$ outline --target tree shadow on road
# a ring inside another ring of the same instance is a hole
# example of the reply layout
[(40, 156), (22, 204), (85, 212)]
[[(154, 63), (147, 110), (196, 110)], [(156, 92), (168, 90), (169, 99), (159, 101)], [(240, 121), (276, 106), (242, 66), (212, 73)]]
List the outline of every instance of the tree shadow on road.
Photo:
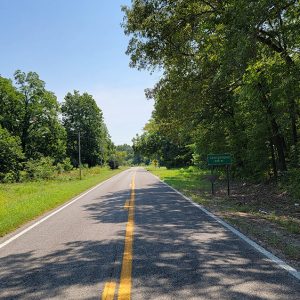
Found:
[[(38, 299), (53, 298), (62, 299), (66, 289), (72, 287), (87, 287), (96, 284), (100, 287), (100, 283), (108, 280), (110, 276), (114, 275), (120, 267), (120, 262), (115, 260), (116, 256), (123, 251), (123, 240), (104, 243), (92, 241), (75, 241), (63, 245), (63, 250), (53, 252), (44, 256), (36, 257), (34, 252), (26, 252), (19, 254), (8, 256), (0, 259), (1, 272), (0, 281), (0, 299)], [(101, 291), (99, 290), (93, 297), (87, 295), (81, 299), (99, 299)]]
[[(163, 184), (154, 180), (142, 189), (136, 188), (133, 274), (133, 299), (277, 299), (296, 299), (299, 294), (299, 283), (286, 272), (267, 261), (264, 257), (210, 218)], [(3, 299), (35, 299), (61, 297), (65, 289), (74, 286), (88, 287), (96, 283), (102, 284), (112, 275), (117, 279), (119, 278), (124, 242), (124, 231), (120, 231), (111, 241), (76, 241), (64, 244), (61, 251), (54, 251), (36, 259), (34, 253), (26, 252), (1, 258), (0, 262), (1, 270), (0, 289), (5, 289)], [(125, 224), (127, 217), (124, 205), (129, 196), (129, 189), (97, 198), (90, 204), (82, 205), (88, 217), (96, 223)], [(95, 297), (83, 296), (79, 299), (99, 299), (100, 292)]]

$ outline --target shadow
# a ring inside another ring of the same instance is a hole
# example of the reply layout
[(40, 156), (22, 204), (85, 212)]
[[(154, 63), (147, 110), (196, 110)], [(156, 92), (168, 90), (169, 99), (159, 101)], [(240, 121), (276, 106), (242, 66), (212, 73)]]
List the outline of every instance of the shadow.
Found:
[[(66, 289), (71, 287), (77, 289), (101, 284), (120, 270), (120, 260), (115, 258), (123, 252), (123, 240), (103, 243), (92, 241), (76, 241), (64, 244), (64, 249), (59, 251), (54, 251), (47, 255), (36, 257), (34, 252), (27, 252), (14, 255), (10, 255), (0, 259), (1, 272), (0, 283), (0, 299), (48, 299), (53, 298), (62, 299)], [(100, 294), (100, 290), (92, 294), (77, 298), (75, 299), (99, 299)]]
[[(132, 299), (284, 299), (299, 299), (299, 285), (297, 280), (268, 261), (260, 254), (192, 205), (169, 188), (148, 175), (146, 171), (139, 169), (136, 177), (134, 247)], [(66, 243), (61, 251), (56, 250), (43, 256), (35, 257), (35, 252), (26, 252), (0, 258), (1, 275), (0, 282), (0, 299), (24, 299), (63, 298), (64, 290), (75, 286), (86, 290), (93, 285), (103, 283), (110, 278), (119, 279), (124, 243), (124, 230), (120, 230), (110, 241), (77, 241)], [(127, 222), (127, 214), (123, 207), (130, 194), (128, 189), (100, 197), (96, 197), (93, 202), (82, 206), (87, 213), (87, 217), (100, 226), (104, 223), (118, 224)], [(100, 291), (96, 295), (83, 294), (77, 299), (99, 299)]]

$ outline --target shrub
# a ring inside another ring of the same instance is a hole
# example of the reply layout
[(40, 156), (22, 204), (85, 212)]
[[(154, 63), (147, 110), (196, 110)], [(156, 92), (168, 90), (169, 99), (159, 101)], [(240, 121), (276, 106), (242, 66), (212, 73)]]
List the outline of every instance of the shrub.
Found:
[(187, 172), (192, 173), (194, 172), (195, 168), (196, 167), (190, 166), (189, 166), (187, 170)]
[(70, 158), (66, 158), (63, 162), (62, 164), (63, 166), (64, 171), (68, 171), (67, 172), (72, 170), (73, 168), (73, 166), (71, 162)]
[(53, 159), (49, 157), (43, 157), (37, 160), (29, 160), (25, 165), (25, 169), (27, 173), (27, 178), (31, 180), (45, 179), (49, 179), (53, 177), (55, 172), (55, 166), (53, 166)]
[(9, 182), (18, 180), (19, 176), (19, 172), (21, 168), (21, 162), (24, 158), (24, 155), (22, 151), (20, 139), (17, 137), (13, 136), (5, 129), (0, 126), (0, 181), (9, 181)]
[(63, 164), (61, 163), (57, 163), (56, 168), (56, 169), (58, 173), (58, 174), (62, 174), (64, 171)]
[(280, 186), (285, 189), (287, 189), (290, 194), (298, 201), (300, 198), (300, 184), (299, 186), (300, 178), (300, 170), (295, 168), (296, 169), (290, 169), (288, 172), (280, 174), (282, 175), (278, 177), (279, 186)]
[(71, 171), (73, 168), (70, 158), (67, 158), (63, 160), (63, 162), (57, 164), (56, 166), (56, 170), (57, 170), (59, 174), (63, 173), (64, 171), (67, 172)]
[(21, 170), (19, 173), (19, 182), (24, 182), (28, 180), (28, 175), (26, 171), (25, 170)]
[(109, 160), (108, 164), (111, 169), (113, 170), (114, 169), (118, 169), (119, 167), (118, 161), (113, 159)]
[(11, 172), (7, 172), (9, 173), (6, 173), (2, 180), (3, 183), (12, 183), (16, 181), (15, 174)]

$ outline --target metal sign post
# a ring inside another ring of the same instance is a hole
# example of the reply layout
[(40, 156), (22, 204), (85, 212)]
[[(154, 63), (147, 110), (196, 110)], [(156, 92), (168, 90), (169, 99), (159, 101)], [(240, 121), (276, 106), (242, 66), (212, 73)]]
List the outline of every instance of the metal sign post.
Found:
[[(211, 166), (211, 177), (213, 177), (213, 171), (215, 166), (226, 166), (227, 186), (227, 191), (228, 197), (230, 194), (230, 178), (229, 167), (232, 163), (232, 158), (231, 154), (210, 154), (207, 156), (207, 160), (208, 166)], [(212, 195), (214, 195), (214, 182), (215, 181), (211, 180), (211, 185), (212, 185), (211, 189), (212, 191)]]
[(230, 194), (230, 186), (229, 171), (229, 165), (226, 165), (226, 169), (227, 179), (227, 193), (229, 197)]
[(212, 166), (211, 171), (211, 192), (213, 196), (214, 194), (214, 181), (215, 181), (213, 177), (213, 174), (214, 166)]
[(81, 139), (80, 130), (78, 133), (78, 154), (79, 170), (79, 174), (80, 180), (82, 179), (82, 175), (81, 162)]

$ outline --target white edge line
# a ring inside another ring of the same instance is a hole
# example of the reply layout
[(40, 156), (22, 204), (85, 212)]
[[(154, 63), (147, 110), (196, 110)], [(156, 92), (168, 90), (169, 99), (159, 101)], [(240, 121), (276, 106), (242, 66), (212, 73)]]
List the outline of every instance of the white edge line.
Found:
[(48, 215), (30, 226), (25, 229), (19, 233), (15, 235), (7, 240), (0, 244), (0, 249), (6, 246), (18, 238), (34, 228), (45, 221), (58, 213), (78, 200), (99, 187), (104, 184), (111, 179), (121, 174), (126, 170), (123, 171), (109, 178), (95, 186), (91, 188), (79, 196), (69, 202), (53, 212)]
[(294, 268), (289, 265), (279, 258), (259, 245), (255, 242), (250, 239), (242, 233), (224, 221), (207, 210), (201, 205), (196, 203), (192, 200), (162, 180), (157, 176), (152, 173), (151, 174), (164, 184), (188, 201), (193, 205), (202, 211), (224, 227), (231, 231), (234, 234), (243, 240), (258, 251), (259, 252), (275, 263), (281, 268), (285, 270), (299, 280), (300, 280), (300, 272), (299, 272)]

